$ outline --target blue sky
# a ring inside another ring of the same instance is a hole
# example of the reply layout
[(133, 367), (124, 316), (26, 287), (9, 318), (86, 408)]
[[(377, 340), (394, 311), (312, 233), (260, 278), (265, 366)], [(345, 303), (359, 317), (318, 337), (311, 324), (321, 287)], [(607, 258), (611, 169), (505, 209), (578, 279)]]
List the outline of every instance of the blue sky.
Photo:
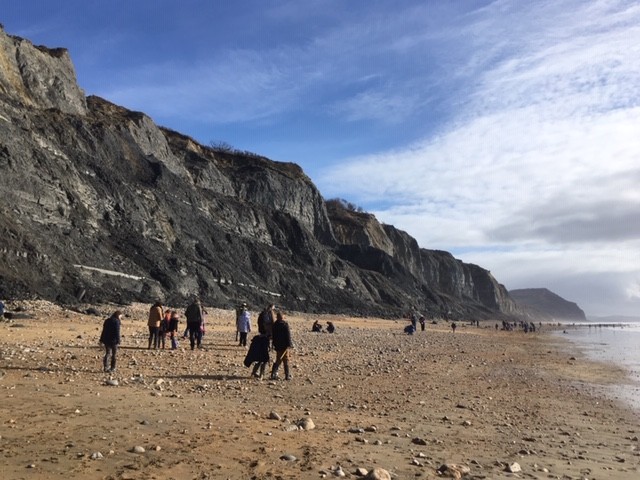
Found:
[(50, 47), (68, 47), (83, 90), (149, 115), (159, 124), (181, 131), (204, 143), (220, 141), (279, 160), (299, 163), (327, 198), (342, 197), (416, 237), (421, 247), (448, 250), (460, 259), (486, 267), (508, 288), (545, 287), (580, 305), (590, 315), (623, 314), (640, 316), (640, 5), (631, 1), (435, 1), (315, 0), (214, 2), (192, 1), (4, 0), (0, 20), (7, 32)]

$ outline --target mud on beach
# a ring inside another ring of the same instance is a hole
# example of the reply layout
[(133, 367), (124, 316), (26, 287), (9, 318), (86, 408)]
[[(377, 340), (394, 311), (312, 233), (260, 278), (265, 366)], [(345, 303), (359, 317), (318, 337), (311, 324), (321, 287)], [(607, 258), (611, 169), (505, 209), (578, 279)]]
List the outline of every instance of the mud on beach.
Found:
[[(397, 479), (456, 477), (455, 469), (444, 470), (443, 465), (458, 465), (465, 478), (640, 479), (640, 415), (602, 395), (599, 386), (622, 381), (625, 373), (611, 366), (589, 362), (562, 340), (547, 334), (494, 331), (492, 322), (478, 328), (460, 323), (455, 334), (442, 322), (412, 336), (403, 334), (404, 321), (288, 314), (295, 347), (291, 382), (250, 379), (250, 370), (242, 364), (247, 350), (237, 346), (233, 312), (209, 308), (202, 350), (191, 351), (184, 340), (178, 350), (147, 350), (146, 305), (125, 306), (117, 371), (113, 375), (102, 371), (102, 347), (97, 343), (103, 320), (116, 306), (95, 306), (101, 315), (85, 315), (42, 302), (31, 302), (24, 308), (30, 317), (0, 322), (0, 452), (2, 479), (92, 478), (109, 479), (314, 479), (342, 475), (352, 479), (378, 466)], [(311, 333), (313, 320), (334, 322), (336, 334)]]

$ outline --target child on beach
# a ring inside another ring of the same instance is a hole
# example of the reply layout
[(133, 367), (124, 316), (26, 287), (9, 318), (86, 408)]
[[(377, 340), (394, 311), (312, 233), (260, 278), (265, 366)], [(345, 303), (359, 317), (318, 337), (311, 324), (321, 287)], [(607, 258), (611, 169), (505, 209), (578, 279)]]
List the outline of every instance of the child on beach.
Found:
[(178, 345), (177, 340), (179, 321), (179, 317), (176, 311), (172, 309), (169, 324), (169, 332), (171, 344), (171, 349), (173, 350), (177, 349)]

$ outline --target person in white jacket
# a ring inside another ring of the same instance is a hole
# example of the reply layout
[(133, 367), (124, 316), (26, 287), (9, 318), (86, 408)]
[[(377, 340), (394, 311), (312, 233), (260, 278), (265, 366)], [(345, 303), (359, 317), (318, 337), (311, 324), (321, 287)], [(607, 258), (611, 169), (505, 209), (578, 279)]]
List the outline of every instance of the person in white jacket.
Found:
[(251, 330), (251, 323), (250, 314), (246, 307), (246, 304), (243, 304), (242, 308), (237, 318), (237, 330), (239, 333), (239, 346), (247, 346), (247, 335)]

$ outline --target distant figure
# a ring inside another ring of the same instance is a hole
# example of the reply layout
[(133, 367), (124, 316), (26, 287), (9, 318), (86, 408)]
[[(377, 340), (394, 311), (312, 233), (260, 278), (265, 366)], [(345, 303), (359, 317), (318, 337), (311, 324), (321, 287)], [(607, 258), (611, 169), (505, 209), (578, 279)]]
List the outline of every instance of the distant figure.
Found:
[(271, 380), (278, 380), (278, 369), (281, 363), (284, 365), (285, 377), (286, 381), (292, 379), (289, 368), (289, 349), (293, 348), (290, 332), (289, 325), (284, 319), (282, 312), (278, 311), (276, 314), (276, 320), (273, 325), (272, 338), (273, 346), (276, 351), (276, 359), (271, 372)]
[(333, 323), (334, 322), (329, 321), (328, 320), (326, 329), (328, 333), (334, 333), (335, 331), (335, 327)]
[(419, 321), (421, 329), (421, 331), (425, 331), (426, 325), (426, 320), (424, 316), (420, 316)]
[(166, 337), (169, 331), (171, 315), (171, 312), (168, 308), (164, 313), (162, 320), (160, 324), (159, 333), (159, 343), (163, 349), (165, 349)]
[(250, 314), (245, 303), (244, 305), (243, 303), (241, 311), (237, 318), (236, 328), (239, 333), (239, 346), (247, 346), (247, 336), (251, 329), (251, 325)]
[(411, 324), (406, 325), (404, 329), (404, 332), (409, 335), (413, 335), (415, 331), (413, 324), (409, 323)]
[(272, 331), (274, 320), (274, 311), (275, 307), (273, 304), (269, 304), (259, 315), (257, 320), (258, 326), (258, 330), (260, 334), (266, 334), (270, 339), (272, 335)]
[[(104, 321), (100, 338), (100, 342), (105, 346), (105, 354), (103, 358), (103, 370), (106, 372), (116, 372), (116, 363), (117, 349), (120, 342), (120, 331), (122, 312), (120, 311), (115, 311), (111, 316)], [(110, 365), (110, 369), (108, 368), (109, 362), (109, 356), (111, 356)]]
[(270, 338), (265, 334), (258, 334), (252, 338), (246, 357), (245, 356), (244, 365), (248, 367), (255, 362), (255, 365), (252, 371), (252, 376), (261, 380), (263, 378), (266, 366), (270, 360), (269, 356)]
[(499, 325), (497, 322), (495, 325), (495, 330), (497, 331), (499, 329)]
[(452, 332), (455, 333), (457, 326), (455, 322), (452, 322), (451, 325)]
[(322, 332), (322, 327), (319, 322), (318, 320), (315, 320), (312, 326), (312, 332)]
[(195, 346), (198, 348), (202, 348), (201, 344), (204, 324), (204, 313), (199, 299), (197, 296), (193, 302), (189, 305), (185, 311), (185, 315), (189, 334), (189, 338), (191, 350), (194, 350)]
[(163, 313), (162, 304), (158, 301), (151, 306), (149, 313), (148, 322), (149, 334), (148, 345), (148, 349), (151, 349), (152, 343), (155, 350), (159, 345), (159, 333), (161, 324), (163, 317)]
[(171, 344), (171, 349), (176, 350), (178, 346), (177, 339), (179, 323), (179, 318), (178, 313), (172, 309), (169, 324), (169, 330), (168, 330), (170, 338)]
[(410, 317), (411, 325), (413, 326), (413, 330), (416, 331), (417, 331), (417, 326), (419, 315), (417, 311), (416, 310), (412, 310)]

